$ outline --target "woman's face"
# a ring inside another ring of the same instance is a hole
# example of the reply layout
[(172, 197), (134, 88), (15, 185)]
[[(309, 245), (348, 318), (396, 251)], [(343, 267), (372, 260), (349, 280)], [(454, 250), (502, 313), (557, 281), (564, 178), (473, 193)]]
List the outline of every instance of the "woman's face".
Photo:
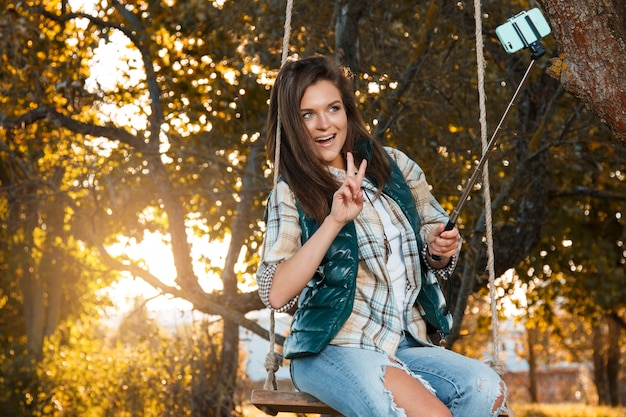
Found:
[(346, 169), (341, 152), (346, 139), (348, 123), (345, 110), (339, 89), (331, 81), (323, 80), (309, 86), (305, 91), (300, 104), (300, 114), (319, 154), (326, 164), (341, 169)]

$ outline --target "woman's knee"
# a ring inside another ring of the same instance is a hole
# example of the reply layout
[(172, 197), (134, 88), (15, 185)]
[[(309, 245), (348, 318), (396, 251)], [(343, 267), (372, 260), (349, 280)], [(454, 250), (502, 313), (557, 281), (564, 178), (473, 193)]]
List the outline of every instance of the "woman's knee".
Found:
[(482, 374), (477, 376), (475, 390), (474, 394), (470, 394), (470, 397), (473, 397), (474, 407), (480, 407), (480, 403), (484, 404), (483, 407), (485, 413), (488, 404), (490, 415), (498, 415), (500, 411), (506, 408), (507, 392), (507, 388), (505, 383), (493, 369), (486, 367), (488, 370)]
[(507, 388), (505, 382), (501, 379), (498, 378), (499, 380), (498, 384), (497, 395), (495, 399), (492, 404), (491, 413), (495, 415), (500, 413), (499, 412), (506, 408), (507, 392)]

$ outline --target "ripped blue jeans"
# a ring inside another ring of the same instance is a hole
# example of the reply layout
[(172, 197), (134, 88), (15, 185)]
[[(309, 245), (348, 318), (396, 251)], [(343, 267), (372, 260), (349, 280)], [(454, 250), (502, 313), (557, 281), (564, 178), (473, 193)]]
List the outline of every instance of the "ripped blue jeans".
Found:
[(387, 365), (404, 369), (430, 389), (450, 410), (453, 417), (480, 417), (497, 416), (505, 407), (494, 407), (498, 398), (505, 404), (506, 388), (499, 376), (487, 364), (439, 347), (423, 346), (408, 336), (403, 339), (394, 358), (382, 353), (361, 349), (334, 346), (330, 345), (317, 354), (291, 360), (291, 374), (294, 384), (297, 388), (318, 398), (347, 417), (405, 417), (405, 412), (393, 403), (393, 398), (382, 383)]

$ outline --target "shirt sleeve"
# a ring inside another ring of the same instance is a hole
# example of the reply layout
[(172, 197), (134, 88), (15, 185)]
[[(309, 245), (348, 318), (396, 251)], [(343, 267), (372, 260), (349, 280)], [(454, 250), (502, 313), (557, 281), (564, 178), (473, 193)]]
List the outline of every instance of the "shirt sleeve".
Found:
[[(301, 246), (301, 229), (298, 210), (295, 204), (295, 198), (290, 188), (283, 182), (279, 182), (268, 198), (266, 210), (266, 230), (261, 250), (261, 260), (257, 272), (256, 277), (260, 298), (267, 307), (272, 309), (269, 302), (269, 294), (274, 274), (278, 265), (283, 261), (288, 259), (296, 253)], [(296, 296), (285, 305), (278, 308), (272, 308), (277, 312), (284, 312), (289, 310), (296, 304), (298, 297)]]

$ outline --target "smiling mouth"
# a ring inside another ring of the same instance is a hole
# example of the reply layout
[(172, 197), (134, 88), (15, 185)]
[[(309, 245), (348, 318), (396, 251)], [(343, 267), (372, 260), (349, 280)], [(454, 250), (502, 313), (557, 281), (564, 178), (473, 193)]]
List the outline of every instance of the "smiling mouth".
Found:
[(335, 138), (335, 135), (328, 135), (328, 136), (317, 138), (315, 140), (316, 143), (324, 143), (329, 141)]

